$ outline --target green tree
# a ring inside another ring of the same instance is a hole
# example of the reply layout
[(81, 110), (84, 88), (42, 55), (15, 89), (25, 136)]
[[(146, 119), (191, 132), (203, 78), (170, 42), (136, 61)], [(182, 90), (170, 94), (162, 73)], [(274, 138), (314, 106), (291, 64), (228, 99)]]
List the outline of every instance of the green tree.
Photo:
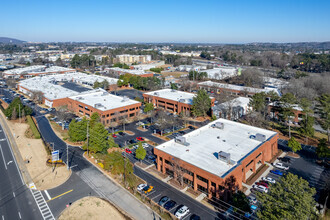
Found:
[(321, 116), (321, 124), (322, 128), (326, 130), (327, 131), (328, 141), (329, 143), (330, 141), (330, 94), (323, 94), (322, 96), (318, 98), (319, 106), (319, 112)]
[(94, 127), (95, 124), (100, 122), (100, 115), (96, 112), (92, 113), (92, 114), (90, 118), (90, 122), (89, 123), (91, 127)]
[(302, 149), (301, 145), (293, 136), (289, 139), (288, 144), (288, 146), (294, 153)]
[(267, 108), (267, 102), (266, 97), (267, 97), (265, 93), (263, 92), (259, 93), (257, 93), (252, 96), (249, 102), (249, 105), (254, 111), (259, 112), (264, 115), (264, 117), (266, 116)]
[(281, 97), (280, 102), (281, 103), (280, 110), (281, 116), (284, 121), (288, 121), (289, 129), (289, 136), (291, 139), (291, 125), (290, 120), (293, 115), (294, 117), (293, 106), (297, 101), (295, 97), (292, 93), (286, 93)]
[[(105, 153), (110, 146), (110, 143), (108, 139), (109, 134), (102, 123), (97, 123), (92, 127), (90, 128), (89, 143), (89, 151), (96, 153), (100, 152)], [(86, 149), (86, 146), (84, 146), (84, 149)]]
[(301, 134), (305, 136), (306, 142), (306, 146), (308, 143), (308, 137), (313, 137), (315, 129), (313, 128), (314, 122), (314, 118), (310, 116), (306, 116), (305, 119), (304, 119), (300, 122), (300, 126), (299, 131)]
[(175, 83), (171, 83), (171, 89), (177, 90), (178, 88), (178, 87)]
[(145, 105), (144, 112), (146, 113), (154, 110), (154, 106), (153, 103), (146, 103)]
[(233, 194), (232, 201), (231, 205), (232, 204), (235, 207), (239, 208), (239, 209), (244, 211), (245, 212), (249, 212), (251, 211), (249, 201), (247, 197), (242, 191), (238, 191), (237, 193)]
[(327, 141), (324, 137), (323, 139), (321, 139), (319, 143), (317, 148), (316, 149), (316, 153), (319, 158), (324, 158), (322, 159), (329, 158), (330, 156), (330, 150), (328, 146), (327, 145)]
[(143, 147), (141, 142), (139, 142), (138, 147), (136, 150), (136, 155), (135, 157), (141, 161), (146, 157), (146, 151)]
[(191, 110), (194, 116), (204, 116), (204, 117), (210, 112), (211, 106), (211, 100), (206, 91), (202, 89), (198, 91), (196, 96), (193, 97), (193, 102)]
[(69, 130), (68, 132), (70, 140), (74, 142), (78, 142), (85, 141), (87, 137), (87, 119), (85, 118), (84, 117), (81, 121), (77, 122), (76, 120), (72, 120), (70, 124), (69, 125)]
[(16, 115), (16, 119), (17, 117), (17, 116), (22, 117), (22, 112), (24, 109), (25, 115), (30, 115), (34, 112), (33, 111), (30, 107), (26, 106), (23, 105), (20, 99), (21, 98), (16, 97), (9, 105), (5, 111), (4, 112), (7, 118), (10, 119), (12, 118), (12, 114), (14, 111), (15, 108), (16, 110), (15, 109)]
[(316, 203), (313, 197), (317, 191), (315, 189), (309, 187), (309, 183), (305, 180), (295, 175), (288, 173), (287, 175), (279, 179), (272, 187), (269, 193), (261, 193), (257, 192), (257, 198), (260, 204), (260, 209), (257, 213), (258, 218), (261, 219), (277, 220), (278, 219), (316, 219), (317, 215), (315, 211), (315, 207)]

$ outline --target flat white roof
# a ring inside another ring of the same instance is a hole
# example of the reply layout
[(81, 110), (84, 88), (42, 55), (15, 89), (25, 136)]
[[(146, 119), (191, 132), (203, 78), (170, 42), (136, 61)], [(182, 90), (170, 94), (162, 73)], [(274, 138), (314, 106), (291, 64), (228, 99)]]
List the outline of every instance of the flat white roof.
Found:
[[(239, 162), (265, 142), (250, 138), (258, 133), (264, 135), (266, 140), (275, 135), (275, 132), (223, 119), (219, 119), (212, 122), (183, 136), (189, 144), (188, 146), (175, 142), (175, 140), (171, 140), (156, 147), (157, 149), (182, 160), (188, 163), (215, 175), (224, 178), (232, 169), (241, 163)], [(218, 153), (221, 151), (230, 154), (230, 159), (231, 163), (218, 159)], [(220, 122), (224, 124), (224, 129), (210, 127), (217, 122)]]
[(122, 97), (110, 94), (104, 90), (102, 89), (94, 89), (96, 90), (84, 92), (78, 95), (69, 97), (71, 99), (76, 100), (80, 102), (93, 107), (102, 111), (104, 111), (123, 107), (131, 105), (140, 103), (140, 102), (130, 99), (126, 97)]
[(199, 86), (208, 86), (218, 88), (228, 89), (240, 91), (244, 92), (244, 91), (252, 93), (259, 93), (263, 92), (267, 93), (271, 91), (273, 91), (280, 95), (279, 91), (278, 90), (274, 88), (270, 88), (268, 87), (264, 89), (250, 87), (234, 85), (232, 84), (219, 83), (210, 81), (206, 81), (204, 82), (198, 83)]
[(31, 66), (20, 68), (14, 68), (16, 69), (7, 70), (3, 72), (4, 74), (13, 75), (19, 75), (25, 72), (30, 73), (28, 72), (33, 72), (37, 71), (39, 72), (47, 68), (46, 67), (45, 65), (33, 65), (35, 66)]
[(19, 85), (31, 91), (41, 91), (44, 95), (44, 97), (50, 100), (65, 98), (71, 96), (77, 95), (80, 93), (75, 91), (65, 88), (58, 84), (59, 83), (67, 81), (72, 82), (77, 82), (75, 83), (91, 86), (93, 85), (95, 81), (99, 81), (108, 80), (109, 84), (116, 84), (118, 80), (113, 78), (95, 75), (90, 75), (83, 73), (76, 72), (74, 73), (68, 73), (52, 75), (40, 76), (33, 77), (28, 79), (22, 80), (19, 83)]
[(144, 93), (151, 96), (159, 97), (183, 103), (190, 104), (190, 106), (193, 102), (193, 98), (196, 94), (181, 91), (169, 89), (163, 89), (161, 90), (160, 90)]
[(147, 73), (143, 70), (135, 69), (125, 69), (117, 67), (112, 67), (107, 69), (115, 71), (117, 71), (121, 72), (126, 73), (137, 75), (142, 75)]

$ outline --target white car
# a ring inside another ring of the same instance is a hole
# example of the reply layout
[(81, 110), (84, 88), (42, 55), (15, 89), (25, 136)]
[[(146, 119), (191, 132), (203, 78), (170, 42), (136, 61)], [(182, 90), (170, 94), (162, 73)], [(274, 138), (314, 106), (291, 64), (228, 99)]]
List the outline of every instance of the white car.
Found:
[(290, 168), (287, 166), (283, 165), (283, 163), (274, 163), (273, 166), (279, 169), (287, 170)]
[(261, 192), (263, 192), (268, 193), (268, 189), (264, 186), (260, 185), (253, 185), (253, 188), (258, 191)]
[(138, 192), (139, 191), (142, 191), (147, 185), (148, 184), (139, 184), (137, 187)]
[(270, 183), (275, 184), (276, 182), (273, 178), (269, 177), (262, 177), (262, 180)]
[(143, 148), (148, 148), (150, 146), (146, 143), (142, 143)]
[(182, 219), (184, 216), (188, 215), (189, 211), (190, 212), (188, 207), (186, 206), (182, 206), (175, 214), (175, 215), (178, 219)]

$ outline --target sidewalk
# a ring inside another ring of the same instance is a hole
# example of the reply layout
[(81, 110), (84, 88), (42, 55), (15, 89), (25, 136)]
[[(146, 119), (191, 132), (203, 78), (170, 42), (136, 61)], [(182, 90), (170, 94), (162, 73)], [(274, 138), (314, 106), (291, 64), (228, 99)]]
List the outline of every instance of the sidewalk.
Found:
[(76, 173), (89, 185), (101, 196), (109, 200), (119, 208), (124, 211), (130, 216), (134, 218), (132, 219), (146, 220), (161, 219), (160, 216), (139, 200), (114, 180), (108, 175), (103, 170), (96, 166), (87, 159), (84, 153), (84, 158), (98, 170), (105, 175), (99, 175), (99, 173), (94, 171), (96, 169), (88, 168)]

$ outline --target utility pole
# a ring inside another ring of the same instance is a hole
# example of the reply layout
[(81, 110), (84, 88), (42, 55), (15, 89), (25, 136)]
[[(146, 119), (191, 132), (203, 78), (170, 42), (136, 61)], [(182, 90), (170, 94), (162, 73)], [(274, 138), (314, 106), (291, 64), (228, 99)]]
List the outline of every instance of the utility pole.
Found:
[(19, 123), (21, 123), (20, 110), (20, 103), (19, 106)]
[(124, 186), (126, 186), (126, 149), (124, 152), (125, 157), (124, 155)]
[(89, 156), (89, 121), (87, 121), (87, 156)]
[(68, 151), (68, 144), (66, 143), (67, 157), (67, 168), (69, 171), (69, 165), (68, 160), (69, 156)]

